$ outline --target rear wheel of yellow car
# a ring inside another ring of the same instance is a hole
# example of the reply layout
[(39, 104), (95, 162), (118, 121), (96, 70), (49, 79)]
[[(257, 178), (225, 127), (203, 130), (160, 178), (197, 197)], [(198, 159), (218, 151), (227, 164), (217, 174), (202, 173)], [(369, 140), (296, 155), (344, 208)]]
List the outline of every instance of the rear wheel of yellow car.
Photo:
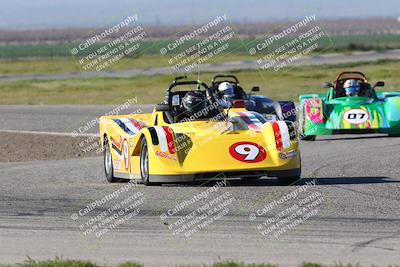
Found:
[(144, 185), (148, 185), (150, 184), (149, 179), (149, 165), (148, 148), (146, 138), (143, 138), (142, 141), (141, 145), (140, 158), (140, 168), (141, 180)]
[(118, 182), (119, 180), (119, 179), (114, 177), (113, 168), (112, 156), (111, 153), (108, 138), (106, 135), (104, 138), (104, 166), (105, 174), (107, 181), (111, 183)]

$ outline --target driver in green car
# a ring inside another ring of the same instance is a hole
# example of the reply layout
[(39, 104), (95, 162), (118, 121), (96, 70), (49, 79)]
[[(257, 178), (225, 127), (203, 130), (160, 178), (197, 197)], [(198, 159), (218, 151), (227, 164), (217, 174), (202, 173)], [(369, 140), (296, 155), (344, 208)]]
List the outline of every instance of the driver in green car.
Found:
[(353, 79), (349, 79), (348, 81), (347, 79), (343, 85), (343, 87), (345, 91), (346, 96), (359, 96), (360, 90), (360, 84), (358, 80)]

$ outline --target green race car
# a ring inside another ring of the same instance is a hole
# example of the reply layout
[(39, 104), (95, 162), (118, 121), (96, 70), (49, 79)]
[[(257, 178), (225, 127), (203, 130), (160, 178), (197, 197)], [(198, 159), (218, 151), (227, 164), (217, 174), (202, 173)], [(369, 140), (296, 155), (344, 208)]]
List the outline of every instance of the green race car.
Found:
[(299, 126), (300, 135), (302, 140), (315, 140), (316, 136), (346, 133), (386, 133), (392, 136), (400, 136), (400, 92), (376, 92), (374, 88), (384, 86), (384, 82), (379, 81), (374, 85), (369, 84), (365, 75), (360, 72), (344, 72), (339, 74), (333, 84), (327, 82), (323, 84), (323, 87), (328, 89), (327, 94), (316, 94), (300, 95)]

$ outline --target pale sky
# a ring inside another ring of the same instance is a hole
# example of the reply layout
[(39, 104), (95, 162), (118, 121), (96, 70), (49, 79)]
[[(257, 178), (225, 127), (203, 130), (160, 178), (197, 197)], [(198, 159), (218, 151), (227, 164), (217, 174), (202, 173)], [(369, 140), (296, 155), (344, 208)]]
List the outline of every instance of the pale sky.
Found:
[(0, 28), (5, 29), (44, 28), (87, 27), (99, 27), (113, 24), (130, 14), (138, 14), (140, 21), (146, 25), (159, 24), (163, 25), (200, 23), (208, 20), (215, 15), (226, 13), (232, 22), (255, 21), (261, 21), (294, 20), (315, 13), (318, 19), (385, 17), (396, 18), (400, 16), (400, 0), (281, 0), (274, 1), (262, 0), (18, 0), (0, 0)]

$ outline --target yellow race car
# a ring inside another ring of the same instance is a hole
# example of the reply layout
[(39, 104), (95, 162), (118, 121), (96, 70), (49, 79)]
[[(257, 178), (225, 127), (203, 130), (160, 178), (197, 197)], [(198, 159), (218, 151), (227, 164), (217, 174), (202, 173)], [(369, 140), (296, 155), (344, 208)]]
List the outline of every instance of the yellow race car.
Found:
[(293, 123), (284, 121), (268, 122), (257, 112), (251, 112), (244, 109), (244, 103), (238, 101), (229, 109), (222, 108), (221, 103), (215, 98), (206, 84), (200, 81), (174, 81), (169, 87), (166, 94), (166, 99), (163, 104), (157, 104), (151, 114), (135, 114), (111, 116), (104, 116), (100, 118), (100, 137), (104, 152), (104, 166), (106, 178), (110, 182), (115, 182), (121, 179), (139, 179), (143, 184), (160, 183), (187, 182), (212, 179), (216, 177), (251, 179), (257, 179), (263, 176), (277, 177), (280, 183), (289, 184), (300, 179), (301, 164), (297, 133)]

